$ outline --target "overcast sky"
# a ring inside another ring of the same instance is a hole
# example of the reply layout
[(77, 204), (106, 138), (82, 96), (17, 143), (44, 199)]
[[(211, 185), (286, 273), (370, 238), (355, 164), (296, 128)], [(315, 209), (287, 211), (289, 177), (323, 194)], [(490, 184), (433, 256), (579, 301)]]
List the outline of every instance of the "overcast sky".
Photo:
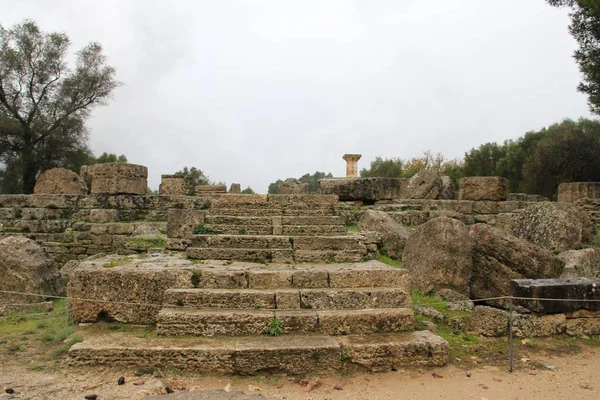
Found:
[(161, 174), (174, 173), (185, 165), (198, 167), (215, 180), (240, 183), (264, 194), (270, 182), (317, 171), (331, 172), (336, 176), (345, 176), (344, 153), (363, 153), (359, 168), (367, 167), (376, 156), (410, 158), (429, 150), (454, 158), (480, 144), (514, 138), (567, 118), (590, 117), (585, 96), (575, 90), (581, 76), (572, 57), (576, 44), (568, 32), (568, 11), (551, 7), (543, 0), (353, 0), (248, 0), (168, 1), (0, 0), (0, 23), (6, 28), (27, 18), (35, 19), (44, 31), (65, 31), (73, 41), (72, 52), (92, 41), (100, 42), (123, 87), (118, 88), (108, 106), (97, 108), (89, 122), (92, 151), (125, 154), (131, 162), (149, 167), (149, 186), (158, 188)]

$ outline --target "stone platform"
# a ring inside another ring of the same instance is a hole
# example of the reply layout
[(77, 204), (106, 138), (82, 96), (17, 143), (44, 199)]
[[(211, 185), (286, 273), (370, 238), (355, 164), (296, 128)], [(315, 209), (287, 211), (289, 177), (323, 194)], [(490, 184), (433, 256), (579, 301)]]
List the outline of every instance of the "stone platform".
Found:
[(406, 367), (433, 367), (446, 365), (449, 357), (448, 343), (427, 330), (401, 334), (365, 335), (353, 335), (336, 337), (316, 335), (271, 337), (261, 336), (238, 338), (155, 338), (141, 338), (121, 333), (105, 334), (101, 336), (84, 336), (84, 341), (76, 344), (69, 350), (70, 364), (77, 366), (97, 366), (101, 365), (172, 368), (197, 371), (201, 373), (251, 375), (259, 373), (277, 372), (290, 374), (323, 373), (349, 368), (360, 368), (372, 371), (385, 371)]

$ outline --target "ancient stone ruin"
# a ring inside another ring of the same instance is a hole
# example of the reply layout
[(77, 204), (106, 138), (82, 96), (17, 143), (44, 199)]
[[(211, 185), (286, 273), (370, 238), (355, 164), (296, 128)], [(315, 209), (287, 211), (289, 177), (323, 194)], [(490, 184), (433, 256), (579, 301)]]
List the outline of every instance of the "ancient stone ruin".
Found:
[[(194, 197), (179, 176), (163, 175), (159, 195), (145, 195), (147, 168), (128, 164), (107, 164), (84, 168), (81, 177), (50, 171), (39, 181), (40, 191), (33, 195), (0, 195), (0, 255), (4, 276), (27, 276), (27, 281), (4, 279), (3, 289), (51, 295), (62, 293), (66, 284), (70, 315), (77, 322), (93, 323), (103, 320), (149, 325), (157, 337), (90, 335), (68, 351), (72, 365), (116, 365), (173, 368), (213, 373), (255, 374), (273, 370), (294, 374), (354, 368), (378, 371), (414, 366), (445, 366), (449, 357), (449, 344), (415, 319), (415, 313), (436, 320), (435, 311), (413, 303), (413, 293), (436, 296), (450, 309), (463, 313), (445, 321), (455, 329), (492, 337), (508, 334), (508, 298), (598, 298), (599, 256), (590, 243), (598, 225), (596, 199), (566, 203), (542, 202), (527, 197), (508, 200), (508, 181), (498, 177), (464, 178), (460, 183), (456, 200), (447, 180), (432, 171), (424, 171), (409, 180), (389, 178), (337, 178), (321, 180), (321, 194), (308, 194), (295, 181), (287, 184), (291, 193), (271, 195), (237, 195), (239, 186), (198, 186)], [(589, 303), (522, 301), (514, 315), (514, 336), (600, 335), (600, 311)], [(54, 180), (86, 185), (92, 193), (45, 193), (58, 187)], [(4, 296), (0, 300), (6, 307), (29, 302), (25, 297)], [(404, 267), (389, 265), (389, 256)]]

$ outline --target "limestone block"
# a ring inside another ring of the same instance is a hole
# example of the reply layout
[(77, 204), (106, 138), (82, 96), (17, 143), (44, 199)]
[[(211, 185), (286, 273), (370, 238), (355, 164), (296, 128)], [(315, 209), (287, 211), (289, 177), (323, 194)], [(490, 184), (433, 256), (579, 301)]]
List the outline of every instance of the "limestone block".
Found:
[(371, 203), (377, 201), (401, 198), (405, 188), (408, 183), (408, 179), (398, 178), (372, 177), (365, 178), (327, 178), (319, 180), (322, 194), (338, 195), (340, 201), (361, 201)]
[(234, 194), (240, 194), (241, 192), (241, 185), (238, 183), (232, 183), (229, 190), (229, 193)]
[(594, 200), (596, 199), (600, 199), (600, 182), (570, 182), (566, 183), (561, 183), (558, 188), (558, 202), (568, 202), (573, 203), (580, 199), (587, 198)]
[(337, 370), (341, 368), (341, 355), (339, 343), (334, 338), (318, 336), (285, 336), (281, 337), (271, 338), (267, 341), (263, 338), (257, 337), (242, 338), (238, 340), (235, 355), (235, 369), (237, 374), (246, 375), (253, 375), (261, 371), (276, 370), (284, 373), (297, 374), (311, 373), (317, 371)]
[(418, 331), (401, 335), (387, 335), (383, 334), (363, 336), (344, 336), (339, 339), (344, 354), (346, 358), (346, 362), (364, 367), (372, 371), (385, 371), (405, 367), (438, 367), (446, 365), (449, 360), (449, 343), (442, 338), (428, 331)]
[(408, 298), (410, 294), (401, 289), (391, 288), (356, 288), (354, 289), (303, 289), (300, 291), (301, 303), (302, 308), (315, 309), (378, 308), (389, 308), (405, 306)]
[(475, 306), (473, 309), (471, 318), (470, 331), (479, 335), (491, 337), (498, 337), (505, 336), (508, 331), (508, 312), (506, 311), (491, 307), (485, 306)]
[(298, 288), (325, 288), (329, 286), (328, 275), (327, 271), (323, 270), (298, 270), (293, 272), (292, 279), (292, 286)]
[(459, 200), (470, 200), (479, 201), (484, 200), (503, 201), (507, 199), (509, 191), (509, 182), (506, 178), (494, 176), (485, 176), (481, 177), (466, 177), (461, 179), (459, 185)]
[(189, 194), (190, 188), (186, 182), (185, 177), (178, 175), (161, 175), (161, 183), (159, 187), (159, 194), (166, 196), (185, 196)]
[(34, 194), (79, 194), (83, 195), (87, 194), (87, 187), (83, 179), (73, 171), (63, 168), (54, 168), (45, 171), (38, 177), (34, 190)]
[(293, 178), (288, 178), (279, 184), (277, 194), (308, 194), (309, 190), (309, 185), (298, 180)]
[(430, 169), (423, 169), (410, 178), (403, 194), (401, 198), (416, 199), (437, 199), (443, 188), (442, 179), (437, 171)]
[(92, 168), (88, 168), (87, 172), (91, 177), (91, 194), (133, 194), (142, 195), (146, 193), (147, 187), (148, 168), (144, 166), (132, 164), (118, 163), (107, 163), (103, 164), (96, 164)]
[(574, 250), (570, 250), (559, 254), (558, 257), (565, 262), (565, 267), (561, 275), (561, 279), (566, 279), (580, 277), (584, 277), (597, 280), (600, 279), (600, 248), (586, 248), (588, 249)]
[(297, 290), (277, 290), (275, 293), (277, 309), (292, 309), (292, 310), (301, 308), (300, 292)]
[(400, 332), (414, 330), (414, 314), (411, 308), (391, 308), (389, 309), (338, 310), (334, 310), (318, 311), (320, 329), (321, 333), (331, 335), (340, 335), (363, 334)]
[[(511, 281), (510, 286), (512, 296), (523, 298), (546, 299), (565, 299), (565, 301), (534, 300), (516, 299), (515, 303), (537, 313), (551, 314), (575, 311), (580, 309), (593, 310), (600, 310), (600, 289), (600, 281), (596, 281), (585, 278), (574, 278), (570, 279), (519, 279)], [(595, 300), (595, 302), (577, 301), (569, 301), (578, 299)]]
[(410, 275), (407, 269), (385, 269), (351, 268), (347, 269), (333, 270), (329, 272), (329, 277), (330, 287), (335, 288), (379, 287), (394, 287), (403, 288), (408, 293), (412, 293), (412, 288)]
[(319, 330), (319, 317), (316, 311), (301, 310), (285, 310), (281, 311), (275, 311), (275, 318), (279, 319), (282, 322), (284, 334), (305, 334), (314, 333)]
[(219, 194), (227, 193), (227, 189), (225, 185), (199, 185), (194, 188), (196, 196)]
[(90, 213), (88, 218), (89, 222), (101, 224), (105, 223), (116, 222), (118, 221), (118, 211), (110, 209), (91, 209)]
[(207, 212), (203, 210), (173, 209), (169, 209), (167, 216), (167, 236), (171, 238), (191, 238), (193, 234), (194, 229), (198, 228), (200, 225), (204, 224)]
[(567, 319), (566, 334), (576, 336), (587, 335), (600, 335), (600, 318), (576, 318), (572, 319)]
[(550, 337), (556, 335), (564, 334), (566, 329), (567, 320), (564, 313), (540, 316), (528, 314), (523, 314), (513, 313), (513, 334), (517, 337)]
[(188, 307), (225, 308), (237, 308), (246, 309), (250, 308), (257, 309), (272, 309), (276, 308), (275, 299), (275, 294), (270, 291), (246, 289), (248, 290), (218, 289), (170, 289), (165, 292), (164, 304), (175, 305), (182, 305)]

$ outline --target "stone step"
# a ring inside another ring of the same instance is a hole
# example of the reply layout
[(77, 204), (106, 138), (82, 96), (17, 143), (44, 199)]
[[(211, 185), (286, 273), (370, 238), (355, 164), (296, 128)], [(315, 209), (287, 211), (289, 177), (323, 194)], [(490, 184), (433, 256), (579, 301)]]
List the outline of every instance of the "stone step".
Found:
[(270, 225), (237, 224), (205, 224), (205, 227), (213, 231), (218, 234), (235, 235), (271, 235), (273, 232), (273, 227)]
[(264, 310), (209, 310), (178, 308), (164, 308), (159, 312), (156, 331), (158, 335), (167, 336), (244, 336), (261, 335), (267, 333), (269, 325), (276, 320), (282, 323), (281, 334), (311, 334), (318, 333), (330, 335), (363, 334), (402, 332), (412, 330), (414, 325), (414, 316), (412, 308), (387, 308), (352, 310), (290, 310), (286, 311)]
[(224, 266), (217, 267), (198, 264), (194, 273), (197, 278), (195, 287), (206, 289), (262, 289), (337, 288), (384, 287), (402, 288), (409, 294), (412, 290), (410, 279), (410, 275), (406, 269), (393, 268), (375, 260), (353, 264), (354, 263), (283, 267), (252, 266), (241, 269)]
[(292, 239), (288, 236), (264, 235), (243, 235), (236, 234), (232, 235), (193, 235), (190, 241), (190, 247), (196, 247), (225, 248), (229, 249), (233, 248), (273, 249), (292, 249)]
[(411, 367), (441, 367), (449, 362), (449, 346), (445, 340), (426, 330), (409, 333), (373, 335), (354, 335), (337, 337), (319, 336), (290, 336), (272, 337), (266, 336), (234, 338), (197, 338), (137, 337), (133, 334), (117, 333), (84, 336), (83, 342), (73, 345), (69, 351), (69, 363), (74, 366), (85, 366), (154, 367), (192, 371), (200, 373), (250, 375), (269, 372), (293, 374), (322, 373), (357, 367), (371, 371), (381, 371)]
[(272, 226), (273, 217), (246, 217), (240, 216), (218, 215), (207, 215), (205, 221), (206, 224), (229, 225), (256, 226)]
[(204, 260), (230, 260), (263, 263), (294, 263), (293, 249), (277, 249), (235, 248), (212, 248), (190, 247), (186, 249), (186, 256), (191, 259)]
[(247, 208), (242, 207), (230, 208), (219, 208), (215, 207), (210, 210), (211, 215), (218, 216), (247, 216), (262, 217), (285, 216), (335, 216), (335, 209), (328, 207), (317, 207), (308, 209), (302, 208), (285, 208), (283, 209), (279, 207)]
[(163, 302), (165, 305), (196, 308), (256, 309), (347, 309), (403, 307), (411, 304), (410, 292), (403, 288), (319, 288), (315, 289), (170, 289), (166, 290)]
[(329, 236), (340, 235), (347, 233), (347, 228), (343, 225), (283, 225), (281, 232), (284, 235), (303, 235), (307, 236), (320, 235), (325, 235)]

